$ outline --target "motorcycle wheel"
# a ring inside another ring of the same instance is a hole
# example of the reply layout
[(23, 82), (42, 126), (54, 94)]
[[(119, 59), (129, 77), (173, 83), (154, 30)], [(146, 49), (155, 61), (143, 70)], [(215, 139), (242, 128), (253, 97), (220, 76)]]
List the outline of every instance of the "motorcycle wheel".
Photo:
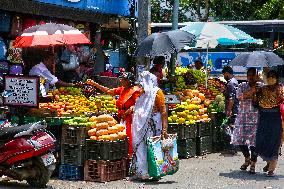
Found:
[(41, 188), (45, 188), (47, 183), (48, 183), (51, 175), (51, 171), (46, 167), (45, 166), (40, 157), (36, 157), (31, 161), (33, 161), (32, 170), (33, 168), (35, 172), (35, 176), (33, 177), (31, 177), (26, 180), (28, 184), (32, 186), (32, 187)]

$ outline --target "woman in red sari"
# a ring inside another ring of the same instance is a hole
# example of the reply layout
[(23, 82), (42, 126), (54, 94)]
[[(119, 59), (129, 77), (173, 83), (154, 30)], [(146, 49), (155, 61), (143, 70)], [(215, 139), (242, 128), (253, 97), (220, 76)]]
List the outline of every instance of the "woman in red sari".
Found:
[(105, 93), (107, 93), (113, 96), (118, 95), (120, 96), (116, 102), (116, 105), (118, 109), (118, 117), (119, 121), (125, 121), (126, 127), (126, 132), (129, 139), (129, 157), (133, 156), (132, 155), (132, 138), (131, 127), (133, 116), (133, 111), (135, 103), (141, 92), (141, 88), (137, 86), (134, 85), (135, 81), (135, 77), (132, 73), (128, 72), (125, 72), (121, 74), (120, 79), (121, 86), (117, 88), (110, 89), (99, 84), (95, 82), (94, 86)]

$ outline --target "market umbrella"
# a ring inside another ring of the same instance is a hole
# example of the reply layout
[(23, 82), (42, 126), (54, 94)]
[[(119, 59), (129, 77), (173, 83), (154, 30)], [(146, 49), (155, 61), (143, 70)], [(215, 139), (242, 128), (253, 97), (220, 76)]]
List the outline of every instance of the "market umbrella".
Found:
[(196, 36), (197, 41), (194, 47), (195, 48), (203, 48), (207, 49), (207, 61), (205, 65), (206, 71), (206, 82), (205, 84), (207, 89), (207, 77), (208, 55), (208, 49), (210, 48), (214, 48), (218, 45), (233, 45), (246, 44), (251, 43), (262, 44), (262, 41), (260, 40), (255, 39), (249, 35), (242, 31), (234, 27), (214, 22), (190, 22), (186, 26), (181, 28), (181, 30), (186, 31)]
[(279, 56), (272, 52), (262, 51), (256, 51), (252, 52), (245, 52), (240, 54), (232, 60), (229, 64), (229, 66), (234, 66), (253, 67), (262, 67), (260, 68), (267, 67), (271, 67), (280, 65), (284, 65), (284, 63), (283, 59), (279, 57)]
[(218, 45), (234, 45), (250, 43), (255, 43), (260, 44), (263, 42), (260, 40), (258, 40), (252, 37), (248, 34), (238, 29), (228, 25), (221, 24), (214, 22), (191, 22), (186, 24), (186, 26), (181, 28), (181, 30), (188, 32), (196, 36), (197, 43), (196, 43), (195, 47), (202, 48), (214, 48)]
[(173, 30), (171, 31), (159, 33), (154, 33), (145, 38), (138, 46), (135, 52), (135, 56), (145, 57), (149, 57), (162, 56), (169, 53), (177, 53), (187, 45), (193, 45), (195, 42), (195, 36), (187, 32), (180, 30)]
[(61, 24), (52, 23), (48, 23), (46, 24), (45, 24), (33, 26), (23, 31), (22, 35), (17, 37), (13, 44), (15, 48), (29, 47), (44, 46), (53, 46), (57, 45), (74, 44), (89, 44), (91, 43), (89, 39), (77, 29), (73, 27), (67, 25)]

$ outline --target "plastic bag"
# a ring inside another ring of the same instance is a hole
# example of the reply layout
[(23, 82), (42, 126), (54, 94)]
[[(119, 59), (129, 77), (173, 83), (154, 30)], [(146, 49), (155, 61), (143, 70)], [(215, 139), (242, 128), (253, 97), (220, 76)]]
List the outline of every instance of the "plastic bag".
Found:
[(179, 162), (177, 150), (177, 135), (175, 134), (169, 134), (167, 139), (163, 141), (160, 136), (153, 137), (149, 137), (147, 140), (147, 152), (148, 172), (150, 177), (155, 177), (153, 178), (161, 177), (167, 175), (171, 175), (177, 172), (179, 168)]

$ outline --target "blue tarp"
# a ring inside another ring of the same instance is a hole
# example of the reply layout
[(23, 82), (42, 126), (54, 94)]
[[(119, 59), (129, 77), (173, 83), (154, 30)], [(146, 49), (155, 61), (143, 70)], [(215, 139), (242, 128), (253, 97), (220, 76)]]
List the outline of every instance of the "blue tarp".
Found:
[(129, 0), (35, 0), (43, 3), (52, 4), (65, 7), (82, 9), (96, 12), (106, 14), (115, 14), (125, 16), (129, 16), (130, 14), (130, 6)]

